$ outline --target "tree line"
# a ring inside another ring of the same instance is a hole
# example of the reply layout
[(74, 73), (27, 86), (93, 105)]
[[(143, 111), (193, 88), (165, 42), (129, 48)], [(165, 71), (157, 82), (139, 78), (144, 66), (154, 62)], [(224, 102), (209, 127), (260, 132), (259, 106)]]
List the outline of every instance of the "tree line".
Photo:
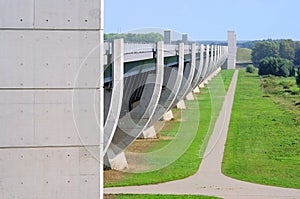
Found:
[(278, 41), (269, 40), (260, 42), (256, 42), (253, 48), (251, 53), (253, 65), (259, 69), (259, 75), (271, 75), (287, 77), (291, 76), (295, 76), (295, 66), (300, 66), (300, 42), (296, 42), (290, 39), (283, 40), (276, 40)]

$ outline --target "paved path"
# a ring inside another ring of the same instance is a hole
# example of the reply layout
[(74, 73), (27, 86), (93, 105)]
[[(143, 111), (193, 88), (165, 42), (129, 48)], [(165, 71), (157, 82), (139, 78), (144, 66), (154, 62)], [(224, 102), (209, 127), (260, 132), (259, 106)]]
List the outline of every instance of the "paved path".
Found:
[(290, 189), (267, 186), (244, 182), (224, 176), (221, 172), (221, 166), (223, 157), (224, 147), (226, 140), (228, 128), (237, 80), (238, 70), (234, 74), (232, 81), (225, 99), (224, 104), (215, 125), (214, 131), (211, 137), (203, 160), (197, 173), (192, 176), (182, 180), (174, 181), (155, 185), (135, 186), (130, 187), (108, 188), (105, 189), (105, 193), (115, 194), (119, 193), (142, 194), (194, 194), (216, 196), (227, 199), (300, 199), (300, 189)]

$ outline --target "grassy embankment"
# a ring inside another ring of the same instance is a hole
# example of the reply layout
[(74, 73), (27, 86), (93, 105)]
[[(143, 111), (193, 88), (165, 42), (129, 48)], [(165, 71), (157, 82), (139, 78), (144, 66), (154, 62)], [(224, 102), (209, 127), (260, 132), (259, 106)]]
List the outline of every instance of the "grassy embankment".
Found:
[(227, 140), (223, 162), (223, 166), (222, 170), (225, 175), (241, 180), (270, 185), (295, 188), (300, 188), (300, 100), (299, 89), (294, 86), (295, 82), (294, 78), (279, 78), (275, 77), (261, 78), (256, 74), (248, 74), (244, 71), (240, 71), (229, 130)]
[[(198, 170), (201, 160), (199, 153), (200, 148), (206, 148), (202, 146), (207, 144), (208, 138), (213, 129), (214, 124), (220, 110), (225, 92), (223, 88), (227, 89), (234, 71), (228, 70), (227, 71), (223, 71), (209, 83), (209, 89), (202, 89), (200, 94), (196, 95), (196, 100), (192, 101), (186, 101), (187, 107), (199, 106), (199, 109), (188, 109), (182, 111), (188, 111), (188, 117), (183, 120), (181, 118), (181, 111), (174, 109), (175, 120), (164, 123), (164, 127), (160, 132), (160, 139), (147, 141), (136, 141), (128, 150), (136, 149), (140, 152), (145, 152), (154, 151), (168, 144), (175, 136), (181, 123), (190, 122), (192, 127), (199, 124), (192, 124), (193, 116), (199, 114), (199, 112), (194, 112), (200, 110), (200, 121), (198, 130), (196, 136), (191, 144), (184, 154), (174, 162), (168, 166), (162, 169), (156, 171), (144, 173), (129, 173), (114, 171), (105, 171), (105, 187), (126, 186), (135, 185), (152, 184), (182, 179), (192, 175)], [(186, 129), (187, 132), (190, 129)]]

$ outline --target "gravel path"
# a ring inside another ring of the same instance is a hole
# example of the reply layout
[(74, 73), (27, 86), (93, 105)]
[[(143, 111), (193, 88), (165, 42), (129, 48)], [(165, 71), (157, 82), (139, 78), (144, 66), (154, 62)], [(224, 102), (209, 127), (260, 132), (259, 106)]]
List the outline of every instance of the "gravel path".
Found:
[(127, 194), (194, 194), (215, 196), (227, 199), (300, 199), (300, 189), (295, 189), (281, 188), (256, 184), (240, 181), (224, 176), (221, 172), (221, 168), (224, 150), (230, 118), (234, 96), (237, 81), (238, 71), (235, 71), (232, 81), (227, 94), (225, 98), (223, 106), (215, 125), (214, 130), (209, 142), (203, 159), (198, 172), (194, 175), (185, 179), (181, 180), (158, 184), (156, 185), (134, 186), (129, 187), (109, 188), (104, 189), (106, 194), (118, 194), (120, 193)]

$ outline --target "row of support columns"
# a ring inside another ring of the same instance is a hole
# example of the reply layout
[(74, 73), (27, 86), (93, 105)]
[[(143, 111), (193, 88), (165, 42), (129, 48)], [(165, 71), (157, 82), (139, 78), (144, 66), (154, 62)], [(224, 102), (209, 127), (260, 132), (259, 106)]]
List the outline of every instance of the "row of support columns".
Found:
[[(183, 42), (178, 45), (178, 56), (177, 54), (178, 64), (176, 67), (166, 67), (164, 64), (164, 43), (159, 41), (156, 45), (155, 70), (146, 75), (146, 79), (139, 103), (136, 107), (119, 117), (122, 107), (120, 104), (127, 104), (127, 101), (123, 101), (124, 97), (121, 97), (122, 93), (122, 86), (113, 87), (112, 92), (110, 106), (112, 106), (106, 119), (105, 132), (105, 165), (113, 169), (120, 170), (126, 169), (128, 166), (125, 156), (124, 151), (136, 138), (156, 138), (156, 133), (153, 125), (161, 119), (170, 120), (173, 118), (171, 108), (175, 107), (185, 109), (184, 99), (193, 100), (193, 91), (199, 92), (199, 86), (208, 81), (219, 72), (221, 67), (227, 58), (227, 47), (221, 46), (200, 45), (197, 51), (196, 43), (190, 46), (190, 60), (185, 59), (185, 46)], [(122, 85), (122, 70), (114, 68), (113, 80), (112, 85)], [(113, 49), (114, 54), (113, 57), (124, 57), (124, 51)], [(124, 60), (120, 59), (112, 66), (120, 68), (124, 67)], [(115, 40), (113, 46), (117, 46), (124, 49), (123, 40), (119, 40)], [(126, 86), (133, 87), (138, 82), (133, 81)], [(123, 93), (124, 96), (129, 93)], [(136, 81), (139, 79), (137, 75)]]

